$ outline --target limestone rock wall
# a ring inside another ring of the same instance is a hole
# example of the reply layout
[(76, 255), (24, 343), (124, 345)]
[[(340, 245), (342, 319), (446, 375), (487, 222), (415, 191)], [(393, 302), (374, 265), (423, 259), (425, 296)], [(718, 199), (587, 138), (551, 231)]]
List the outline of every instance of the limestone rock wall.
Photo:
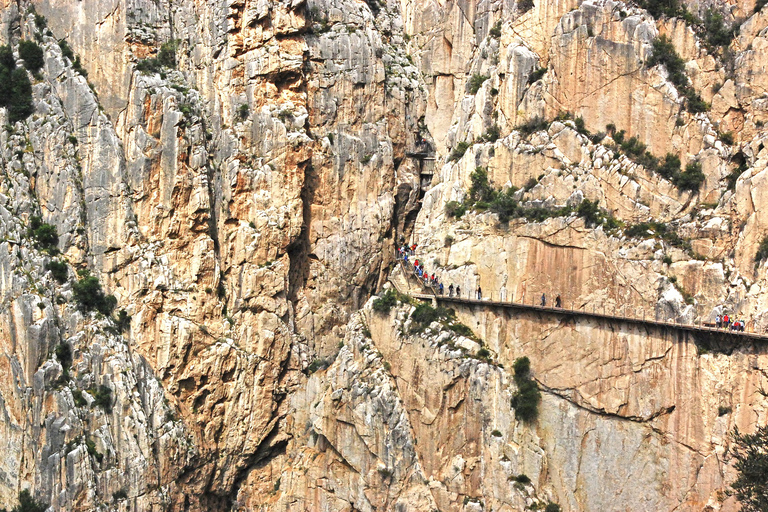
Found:
[[(727, 463), (728, 430), (765, 421), (763, 352), (745, 346), (730, 354), (697, 354), (692, 340), (618, 326), (514, 320), (497, 311), (458, 311), (494, 354), (490, 364), (474, 357), (479, 346), (437, 327), (423, 336), (410, 335), (405, 305), (386, 317), (361, 308), (387, 281), (394, 248), (404, 236), (445, 283), (459, 284), (465, 295), (480, 285), (486, 296), (527, 301), (560, 293), (569, 307), (613, 310), (630, 315), (706, 322), (725, 309), (765, 330), (765, 265), (753, 259), (766, 231), (761, 215), (765, 168), (762, 36), (768, 19), (748, 4), (688, 3), (699, 17), (713, 6), (738, 30), (727, 50), (707, 46), (704, 32), (678, 19), (656, 20), (636, 6), (610, 0), (517, 2), (328, 1), (0, 0), (0, 41), (16, 49), (20, 39), (36, 39), (45, 51), (45, 67), (34, 82), (35, 114), (0, 133), (0, 240), (1, 344), (0, 429), (8, 455), (0, 467), (0, 506), (10, 506), (24, 487), (59, 510), (519, 510), (556, 500), (567, 510), (604, 510), (617, 502), (630, 509), (736, 509), (720, 495), (734, 474)], [(515, 200), (526, 207), (577, 207), (586, 197), (616, 219), (614, 227), (589, 225), (576, 214), (526, 221), (475, 208), (456, 220), (445, 213), (446, 203), (464, 200), (476, 167), (486, 168), (493, 188), (516, 187)], [(609, 123), (645, 144), (650, 152), (700, 164), (705, 177), (699, 191), (690, 191), (632, 161), (605, 132)], [(511, 362), (527, 354), (545, 391), (538, 424), (518, 424), (510, 407)], [(690, 83), (711, 108), (691, 115), (663, 66), (647, 66), (653, 38), (667, 34), (684, 61)], [(128, 325), (77, 308), (71, 286), (87, 268), (130, 318)], [(34, 214), (58, 228), (60, 256), (41, 250), (26, 230)], [(623, 228), (653, 220), (679, 235), (675, 243), (654, 233), (630, 239)], [(67, 263), (68, 281), (59, 285), (45, 266), (52, 258)], [(151, 66), (146, 61), (173, 47), (175, 66)], [(92, 403), (101, 384), (111, 390), (111, 410)], [(63, 366), (58, 346), (72, 347), (71, 371)], [(520, 125), (541, 117), (546, 128), (527, 133)], [(62, 38), (72, 47), (82, 67), (62, 53)], [(508, 480), (521, 472), (531, 477), (530, 486)], [(733, 412), (715, 416), (720, 405)]]

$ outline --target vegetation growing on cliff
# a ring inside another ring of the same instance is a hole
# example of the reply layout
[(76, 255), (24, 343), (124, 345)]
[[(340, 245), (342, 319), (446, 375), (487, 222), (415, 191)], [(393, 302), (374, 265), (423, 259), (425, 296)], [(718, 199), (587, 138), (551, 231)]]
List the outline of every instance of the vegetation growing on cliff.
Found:
[(517, 419), (526, 422), (530, 422), (536, 419), (538, 412), (538, 407), (541, 397), (538, 385), (530, 376), (530, 361), (527, 357), (517, 358), (513, 365), (514, 375), (514, 381), (517, 387), (517, 391), (513, 395), (511, 401), (511, 405), (515, 410), (515, 415)]
[(116, 298), (112, 295), (105, 295), (99, 282), (97, 277), (91, 275), (87, 270), (80, 273), (82, 278), (73, 284), (73, 296), (79, 307), (82, 311), (86, 312), (95, 310), (106, 316), (111, 314), (117, 302)]
[(667, 153), (663, 158), (656, 157), (647, 150), (647, 146), (635, 136), (625, 139), (625, 130), (615, 131), (615, 126), (609, 125), (608, 130), (620, 150), (629, 158), (636, 163), (643, 166), (647, 169), (660, 175), (682, 190), (697, 191), (706, 178), (699, 162), (688, 162), (685, 171), (681, 171), (681, 162), (679, 157), (671, 153)]
[(504, 190), (496, 190), (490, 185), (486, 169), (478, 166), (470, 176), (471, 185), (466, 198), (462, 203), (451, 201), (445, 204), (445, 213), (450, 217), (459, 218), (469, 209), (473, 209), (480, 211), (489, 211), (498, 214), (500, 222), (505, 223), (512, 218), (523, 218), (532, 222), (541, 222), (549, 218), (569, 216), (574, 213), (585, 220), (586, 227), (595, 227), (602, 226), (609, 231), (620, 227), (620, 223), (608, 212), (599, 208), (598, 202), (585, 199), (576, 207), (567, 206), (556, 208), (551, 208), (540, 206), (526, 206), (519, 203), (515, 196), (519, 189), (515, 187), (510, 187)]
[(163, 71), (164, 68), (168, 68), (175, 69), (177, 64), (176, 55), (178, 44), (178, 40), (173, 40), (162, 44), (158, 52), (157, 57), (143, 59), (136, 63), (136, 69), (144, 74), (158, 73)]
[(738, 472), (738, 478), (731, 484), (732, 492), (741, 503), (743, 512), (768, 512), (768, 425), (758, 428), (754, 434), (741, 434), (738, 429), (734, 430), (733, 435), (734, 445), (732, 453), (736, 461), (734, 466)]
[(757, 266), (763, 261), (768, 258), (768, 235), (764, 236), (759, 245), (757, 251), (755, 255), (755, 265)]
[(685, 63), (676, 51), (673, 44), (666, 36), (662, 35), (653, 41), (652, 56), (647, 60), (646, 64), (649, 68), (659, 65), (664, 65), (667, 71), (669, 79), (673, 84), (681, 95), (685, 98), (685, 105), (688, 111), (692, 113), (704, 112), (709, 110), (709, 106), (691, 86), (688, 78), (685, 74)]
[(34, 499), (28, 490), (26, 489), (20, 492), (18, 496), (19, 501), (19, 505), (9, 510), (4, 508), (0, 509), (0, 512), (44, 512), (48, 509), (48, 505)]
[(32, 216), (30, 219), (30, 223), (28, 229), (28, 236), (35, 241), (35, 245), (38, 249), (46, 251), (52, 254), (58, 253), (58, 242), (59, 240), (56, 227), (53, 225), (43, 222), (41, 217), (37, 216)]
[(34, 110), (32, 99), (32, 86), (26, 71), (21, 68), (17, 68), (15, 59), (12, 49), (8, 46), (0, 46), (0, 107), (4, 107), (8, 108), (9, 120), (12, 123), (26, 119)]

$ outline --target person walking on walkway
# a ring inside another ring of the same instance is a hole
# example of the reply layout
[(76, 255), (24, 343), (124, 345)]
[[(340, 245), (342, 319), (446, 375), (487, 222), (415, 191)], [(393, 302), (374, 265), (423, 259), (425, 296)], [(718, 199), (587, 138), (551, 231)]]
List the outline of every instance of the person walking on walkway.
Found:
[(439, 294), (442, 295), (443, 295), (444, 291), (444, 287), (443, 283), (439, 283)]
[(459, 298), (460, 298), (460, 286), (457, 285), (456, 288), (456, 297)]
[(716, 315), (716, 328), (721, 328), (722, 324), (722, 320), (720, 314)]
[(723, 316), (723, 325), (725, 329), (729, 329), (730, 319), (727, 313)]
[(541, 300), (541, 305), (542, 307), (546, 306), (546, 298), (544, 293), (542, 293)]
[(557, 295), (555, 301), (555, 307), (557, 308), (561, 308), (561, 299), (560, 295)]
[(454, 292), (454, 289), (453, 284), (450, 284), (448, 289), (449, 291), (449, 297), (452, 297)]
[(477, 289), (477, 300), (481, 300), (482, 296), (482, 294), (480, 286), (478, 286)]

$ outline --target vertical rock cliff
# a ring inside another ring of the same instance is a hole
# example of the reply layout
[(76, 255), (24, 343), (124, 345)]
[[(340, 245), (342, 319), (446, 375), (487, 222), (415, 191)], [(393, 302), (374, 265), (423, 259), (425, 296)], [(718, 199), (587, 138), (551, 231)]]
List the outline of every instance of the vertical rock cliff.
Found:
[[(0, 43), (10, 48), (9, 64), (31, 81), (31, 115), (16, 120), (13, 105), (0, 109), (0, 442), (0, 507), (12, 508), (24, 488), (55, 510), (441, 510), (536, 510), (556, 502), (565, 510), (738, 510), (738, 503), (725, 492), (735, 476), (729, 451), (733, 427), (747, 432), (768, 421), (766, 346), (760, 342), (733, 342), (625, 323), (521, 313), (487, 307), (456, 307), (452, 320), (415, 327), (414, 304), (404, 298), (388, 312), (373, 310), (371, 297), (389, 286), (397, 244), (417, 244), (417, 257), (444, 282), (497, 299), (531, 301), (560, 294), (568, 307), (612, 311), (628, 316), (708, 322), (725, 310), (761, 333), (768, 328), (765, 260), (757, 255), (768, 229), (760, 214), (766, 173), (764, 36), (768, 15), (750, 3), (688, 2), (658, 13), (652, 5), (600, 0), (522, 0), (518, 2), (338, 0), (0, 0)], [(527, 355), (543, 397), (534, 423), (515, 418), (513, 363)], [(42, 67), (29, 70), (24, 48), (31, 40), (43, 51)]]

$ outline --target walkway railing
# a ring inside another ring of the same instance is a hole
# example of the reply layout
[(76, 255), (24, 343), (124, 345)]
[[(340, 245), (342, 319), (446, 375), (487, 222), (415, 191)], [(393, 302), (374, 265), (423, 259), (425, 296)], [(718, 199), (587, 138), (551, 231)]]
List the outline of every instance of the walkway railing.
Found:
[(398, 256), (399, 261), (404, 271), (405, 275), (417, 279), (421, 286), (430, 293), (424, 294), (410, 294), (415, 298), (422, 300), (435, 300), (439, 302), (462, 304), (473, 306), (497, 307), (526, 310), (569, 316), (577, 316), (600, 319), (618, 321), (635, 324), (673, 328), (684, 331), (731, 335), (746, 338), (762, 340), (768, 340), (768, 333), (759, 333), (749, 330), (741, 331), (716, 327), (702, 322), (696, 323), (686, 323), (670, 319), (666, 320), (646, 317), (644, 312), (642, 317), (638, 316), (629, 316), (618, 314), (606, 313), (605, 308), (598, 309), (593, 306), (591, 311), (585, 306), (578, 309), (574, 308), (543, 306), (532, 303), (509, 301), (496, 301), (488, 299), (477, 299), (465, 298), (440, 294), (435, 287), (422, 279), (414, 269), (409, 260), (408, 265)]

